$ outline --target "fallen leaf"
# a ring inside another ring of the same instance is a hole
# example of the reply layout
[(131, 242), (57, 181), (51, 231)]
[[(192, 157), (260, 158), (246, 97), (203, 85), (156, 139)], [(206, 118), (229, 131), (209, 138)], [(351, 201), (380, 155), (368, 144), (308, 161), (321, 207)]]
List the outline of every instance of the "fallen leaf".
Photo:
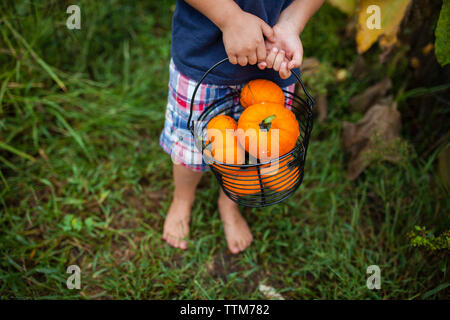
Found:
[(362, 119), (357, 123), (343, 122), (343, 148), (350, 156), (350, 160), (347, 172), (347, 178), (354, 181), (369, 165), (375, 153), (384, 160), (394, 162), (398, 162), (400, 159), (397, 152), (396, 142), (399, 141), (401, 126), (401, 115), (394, 104), (376, 104), (370, 108)]
[[(360, 3), (358, 13), (358, 23), (356, 39), (358, 53), (362, 54), (365, 52), (378, 40), (382, 49), (390, 49), (397, 41), (397, 34), (401, 23), (409, 7), (411, 0), (392, 0), (388, 1), (384, 0), (361, 0)], [(380, 28), (369, 29), (368, 23), (374, 13), (373, 11), (368, 11), (369, 6), (378, 6), (380, 9)]]
[(357, 111), (363, 113), (381, 97), (385, 96), (388, 91), (392, 88), (392, 82), (390, 78), (386, 78), (378, 83), (368, 88), (362, 93), (351, 98), (349, 102), (350, 108), (353, 111)]
[(267, 299), (274, 300), (285, 300), (283, 296), (276, 291), (273, 287), (264, 285), (265, 284), (260, 283), (259, 286), (259, 290)]

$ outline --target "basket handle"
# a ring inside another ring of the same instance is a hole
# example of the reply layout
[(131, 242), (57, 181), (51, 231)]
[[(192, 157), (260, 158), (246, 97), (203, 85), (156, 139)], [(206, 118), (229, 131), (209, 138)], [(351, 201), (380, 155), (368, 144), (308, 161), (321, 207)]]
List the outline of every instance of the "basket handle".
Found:
[[(194, 125), (192, 119), (193, 111), (193, 107), (196, 94), (200, 86), (204, 80), (209, 74), (212, 71), (217, 67), (230, 59), (224, 58), (215, 64), (206, 71), (197, 84), (193, 92), (190, 105), (190, 111), (188, 121), (187, 123), (189, 128), (192, 133)], [(300, 84), (307, 98), (307, 103), (310, 109), (310, 111), (312, 111), (312, 107), (314, 104), (314, 100), (310, 94), (309, 93), (301, 79), (301, 71), (298, 75), (295, 71), (291, 71), (292, 73)]]

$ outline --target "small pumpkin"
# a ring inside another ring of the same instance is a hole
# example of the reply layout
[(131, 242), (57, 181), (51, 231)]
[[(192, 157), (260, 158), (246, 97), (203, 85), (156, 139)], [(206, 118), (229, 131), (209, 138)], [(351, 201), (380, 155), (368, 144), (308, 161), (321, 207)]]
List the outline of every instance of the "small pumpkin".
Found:
[(223, 174), (222, 177), (223, 184), (225, 188), (239, 196), (255, 194), (261, 192), (261, 188), (257, 170), (252, 169), (250, 170), (241, 170), (230, 172), (230, 174)]
[(284, 105), (285, 99), (284, 94), (282, 90), (278, 85), (271, 81), (263, 79), (257, 79), (249, 82), (242, 88), (240, 98), (241, 105), (246, 108), (254, 104), (264, 103), (269, 102), (276, 103)]
[(297, 183), (300, 172), (298, 167), (294, 165), (292, 167), (291, 164), (294, 158), (292, 154), (282, 160), (263, 166), (261, 170), (262, 179), (264, 186), (276, 191), (280, 192), (288, 189), (292, 187)]
[[(282, 105), (274, 103), (265, 103), (263, 104), (256, 104), (249, 107), (242, 112), (238, 122), (237, 137), (239, 142), (249, 154), (262, 160), (270, 160), (282, 156), (292, 150), (296, 143), (300, 133), (299, 126), (294, 113), (286, 108)], [(273, 130), (278, 130), (278, 153), (275, 147), (272, 151), (272, 137), (276, 137), (276, 131)]]
[(218, 162), (230, 164), (240, 164), (244, 163), (245, 152), (244, 151), (237, 141), (237, 138), (234, 131), (237, 129), (237, 122), (232, 118), (225, 115), (219, 115), (211, 119), (207, 126), (207, 139), (205, 152), (207, 156), (211, 156)]

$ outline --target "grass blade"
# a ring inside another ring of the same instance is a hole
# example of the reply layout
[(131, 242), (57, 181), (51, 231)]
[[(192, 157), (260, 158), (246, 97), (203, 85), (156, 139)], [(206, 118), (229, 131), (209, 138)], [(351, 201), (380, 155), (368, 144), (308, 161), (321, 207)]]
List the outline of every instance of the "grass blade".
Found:
[(18, 41), (22, 43), (22, 44), (37, 62), (50, 76), (58, 85), (65, 93), (67, 90), (66, 86), (64, 84), (54, 72), (50, 66), (42, 59), (41, 59), (31, 47), (28, 43), (12, 26), (6, 18), (3, 18), (3, 21), (8, 28), (13, 34)]
[(442, 284), (431, 290), (425, 293), (422, 297), (424, 299), (426, 299), (434, 295), (442, 290), (443, 290), (450, 286), (450, 283), (447, 282), (447, 283)]
[(34, 162), (37, 160), (33, 157), (13, 147), (9, 145), (4, 143), (5, 142), (0, 141), (0, 149), (2, 149), (10, 152), (17, 155), (18, 156)]
[(92, 160), (92, 158), (86, 147), (83, 140), (80, 135), (76, 132), (58, 111), (52, 108), (53, 109), (48, 109), (50, 113), (52, 113), (61, 123), (78, 144), (86, 156), (89, 160)]

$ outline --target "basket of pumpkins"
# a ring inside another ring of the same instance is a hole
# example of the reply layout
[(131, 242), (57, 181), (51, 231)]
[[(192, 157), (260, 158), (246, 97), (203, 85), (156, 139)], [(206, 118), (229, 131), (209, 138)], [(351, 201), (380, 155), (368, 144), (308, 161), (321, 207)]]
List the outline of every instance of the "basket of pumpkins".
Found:
[(229, 59), (225, 58), (206, 71), (194, 90), (191, 101), (188, 123), (190, 131), (193, 134), (196, 148), (201, 152), (204, 160), (210, 167), (226, 195), (236, 203), (250, 207), (262, 207), (279, 203), (294, 193), (303, 181), (305, 163), (309, 139), (313, 124), (312, 109), (314, 102), (298, 74), (292, 71), (303, 91), (302, 97), (288, 91), (282, 90), (276, 83), (263, 79), (256, 79), (249, 82), (240, 90), (234, 90), (229, 94), (205, 107), (196, 121), (192, 120), (195, 96), (200, 85), (211, 71)]

